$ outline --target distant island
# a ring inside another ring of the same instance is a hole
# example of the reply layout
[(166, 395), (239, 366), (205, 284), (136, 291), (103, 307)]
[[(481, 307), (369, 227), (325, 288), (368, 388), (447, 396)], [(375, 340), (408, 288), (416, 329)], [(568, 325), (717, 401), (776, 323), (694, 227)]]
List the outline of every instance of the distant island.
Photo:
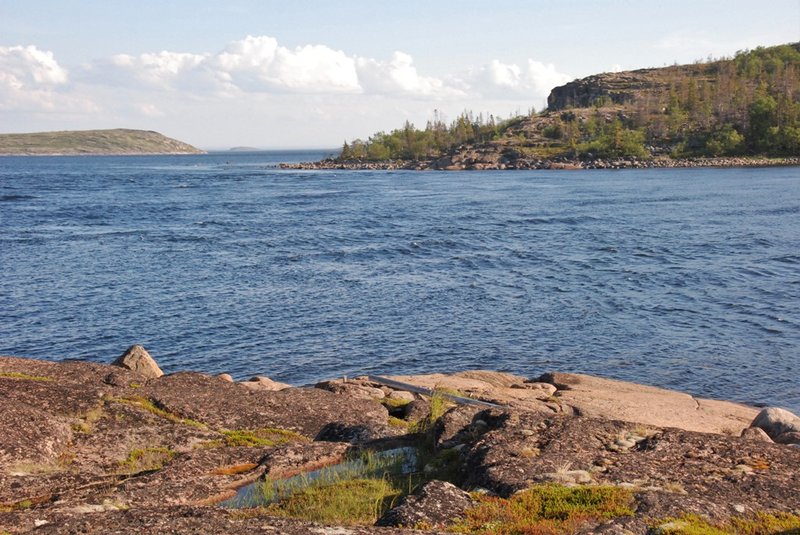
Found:
[(254, 147), (242, 146), (236, 146), (238, 147), (233, 147), (227, 150), (230, 152), (254, 152), (262, 150)]
[(283, 167), (367, 169), (440, 169), (444, 170), (521, 169), (771, 165), (800, 165), (800, 42), (738, 53), (732, 58), (665, 67), (594, 75), (552, 89), (546, 111), (502, 119), (466, 111), (449, 123), (437, 114), (422, 130), (407, 122), (402, 128), (345, 143), (337, 157), (305, 164), (288, 164)]
[(185, 143), (165, 136), (157, 132), (131, 129), (108, 129), (104, 130), (67, 131), (16, 134), (0, 134), (0, 155), (136, 155), (159, 154), (201, 154), (205, 152)]

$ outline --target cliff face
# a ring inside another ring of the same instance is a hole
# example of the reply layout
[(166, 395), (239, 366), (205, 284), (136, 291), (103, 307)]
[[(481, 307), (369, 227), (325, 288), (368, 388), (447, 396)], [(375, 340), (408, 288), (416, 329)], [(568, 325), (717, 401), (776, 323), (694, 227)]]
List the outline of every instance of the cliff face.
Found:
[(157, 132), (128, 129), (111, 129), (104, 130), (68, 131), (15, 134), (0, 134), (0, 155), (107, 155), (120, 154), (124, 155), (147, 154), (200, 154), (205, 152), (185, 143), (165, 136)]
[(636, 99), (648, 95), (659, 96), (669, 92), (670, 86), (677, 80), (691, 79), (698, 83), (710, 83), (714, 81), (721, 62), (714, 62), (703, 64), (674, 66), (659, 68), (643, 69), (613, 73), (603, 73), (576, 80), (553, 89), (548, 97), (548, 111), (557, 111), (569, 108), (588, 108), (593, 106), (614, 104), (625, 105), (633, 103)]
[(640, 70), (631, 72), (615, 73), (605, 73), (591, 76), (573, 81), (553, 89), (548, 97), (548, 109), (552, 111), (561, 110), (568, 108), (586, 108), (602, 101), (618, 104), (626, 104), (632, 102), (638, 92), (663, 88), (663, 83), (650, 76), (651, 70)]

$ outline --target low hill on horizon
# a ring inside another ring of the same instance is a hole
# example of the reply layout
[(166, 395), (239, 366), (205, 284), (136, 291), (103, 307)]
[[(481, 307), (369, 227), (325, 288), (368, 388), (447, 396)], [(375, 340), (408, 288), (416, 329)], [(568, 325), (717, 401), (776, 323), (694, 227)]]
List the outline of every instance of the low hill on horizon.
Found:
[(63, 131), (11, 134), (0, 134), (0, 155), (135, 155), (158, 154), (201, 154), (205, 152), (186, 143), (165, 136), (157, 132), (122, 128), (116, 129), (72, 131)]

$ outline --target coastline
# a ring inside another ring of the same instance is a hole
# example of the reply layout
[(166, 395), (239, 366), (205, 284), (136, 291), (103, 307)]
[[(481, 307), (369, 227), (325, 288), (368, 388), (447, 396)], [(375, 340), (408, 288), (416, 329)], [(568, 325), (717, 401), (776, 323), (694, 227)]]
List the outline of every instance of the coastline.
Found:
[[(110, 365), (78, 361), (57, 362), (13, 357), (0, 358), (0, 533), (60, 533), (71, 530), (90, 533), (193, 533), (197, 532), (258, 533), (270, 530), (288, 534), (327, 532), (323, 524), (342, 534), (395, 533), (442, 533), (480, 503), (474, 489), (504, 501), (520, 493), (556, 489), (617, 489), (636, 505), (628, 512), (612, 518), (581, 518), (587, 528), (612, 533), (645, 533), (682, 515), (700, 515), (709, 522), (749, 521), (769, 514), (800, 525), (800, 494), (800, 418), (778, 408), (759, 409), (725, 401), (700, 399), (684, 393), (581, 374), (551, 372), (528, 378), (490, 370), (410, 376), (364, 377), (323, 381), (311, 387), (294, 387), (259, 377), (235, 383), (230, 376), (183, 372), (164, 375), (144, 347), (132, 346)], [(400, 447), (425, 450), (417, 483), (408, 496), (365, 524), (277, 517), (266, 507), (231, 509), (220, 506), (245, 486), (339, 465), (358, 451), (378, 452)], [(479, 400), (484, 404), (460, 403), (456, 398)]]
[(310, 170), (421, 170), (455, 171), (472, 170), (577, 170), (610, 169), (687, 168), (712, 167), (722, 168), (800, 166), (800, 157), (771, 158), (759, 157), (739, 157), (701, 158), (605, 159), (581, 160), (564, 158), (546, 159), (512, 159), (502, 158), (453, 160), (452, 156), (438, 159), (424, 160), (407, 160), (365, 161), (359, 160), (339, 161), (335, 159), (327, 159), (316, 162), (286, 163), (279, 164), (280, 169)]

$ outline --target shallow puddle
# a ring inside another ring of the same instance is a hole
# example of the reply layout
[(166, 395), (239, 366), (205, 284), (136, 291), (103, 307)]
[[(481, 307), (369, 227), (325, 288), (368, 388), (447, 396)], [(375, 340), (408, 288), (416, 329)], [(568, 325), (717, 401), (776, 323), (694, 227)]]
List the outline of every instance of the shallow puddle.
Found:
[(369, 452), (358, 457), (338, 464), (272, 482), (260, 480), (240, 488), (235, 496), (218, 505), (228, 508), (244, 508), (270, 505), (296, 492), (301, 491), (313, 485), (324, 486), (351, 479), (366, 478), (379, 478), (411, 474), (418, 471), (418, 458), (417, 449), (411, 446), (376, 452)]

